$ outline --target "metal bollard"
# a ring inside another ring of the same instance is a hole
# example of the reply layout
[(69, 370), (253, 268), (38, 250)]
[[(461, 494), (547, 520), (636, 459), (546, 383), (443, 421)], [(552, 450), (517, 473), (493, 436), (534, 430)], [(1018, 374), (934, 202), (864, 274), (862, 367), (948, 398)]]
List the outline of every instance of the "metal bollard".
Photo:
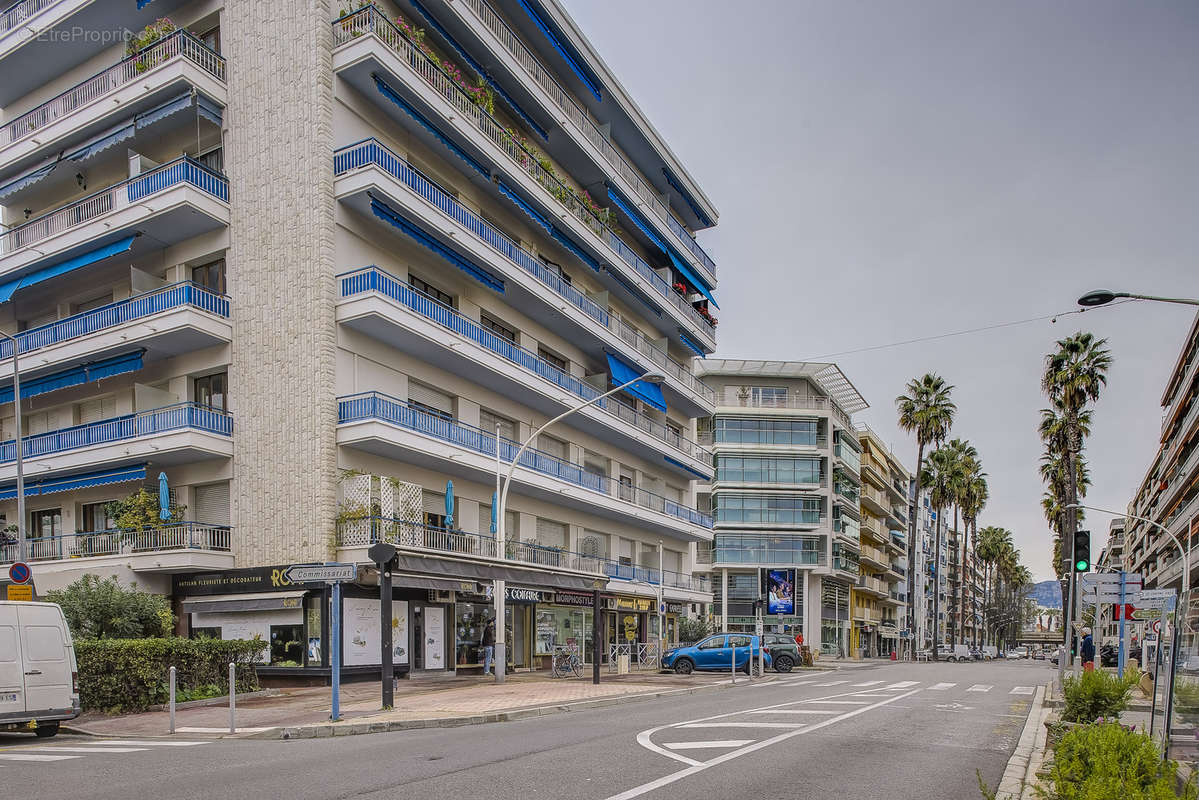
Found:
[(229, 733), (234, 734), (236, 729), (235, 724), (236, 696), (235, 669), (235, 663), (230, 661), (229, 666)]
[(176, 692), (176, 667), (172, 666), (169, 669), (169, 733), (173, 735), (175, 732)]
[(736, 681), (736, 647), (730, 647), (731, 655), (731, 683), (735, 685)]

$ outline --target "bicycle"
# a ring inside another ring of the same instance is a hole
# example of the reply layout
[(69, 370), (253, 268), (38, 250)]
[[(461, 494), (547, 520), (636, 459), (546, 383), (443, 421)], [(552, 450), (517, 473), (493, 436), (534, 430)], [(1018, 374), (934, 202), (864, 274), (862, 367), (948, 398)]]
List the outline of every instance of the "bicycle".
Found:
[(566, 677), (570, 676), (581, 677), (583, 669), (582, 662), (575, 648), (563, 646), (556, 646), (551, 659), (551, 672), (553, 678)]

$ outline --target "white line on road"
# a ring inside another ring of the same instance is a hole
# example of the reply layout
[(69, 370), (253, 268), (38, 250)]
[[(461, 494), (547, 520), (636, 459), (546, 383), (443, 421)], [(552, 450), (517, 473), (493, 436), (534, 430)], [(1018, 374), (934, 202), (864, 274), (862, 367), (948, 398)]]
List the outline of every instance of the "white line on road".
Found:
[(675, 726), (682, 729), (705, 728), (759, 728), (792, 729), (803, 727), (803, 725), (798, 723), (773, 723), (765, 722), (761, 723), (753, 722), (704, 722), (700, 723), (692, 723)]
[(0, 760), (39, 762), (48, 762), (73, 759), (79, 758), (81, 756), (73, 755), (50, 755), (32, 754), (10, 753), (0, 753)]
[[(180, 727), (175, 730), (182, 733), (209, 733), (220, 734), (229, 732), (228, 727)], [(235, 732), (240, 733), (256, 733), (271, 730), (269, 727), (238, 727)]]
[(811, 700), (806, 702), (812, 703), (840, 705), (866, 705), (870, 702), (867, 700)]
[(989, 692), (993, 687), (993, 685), (975, 684), (966, 689), (967, 692)]
[(918, 681), (903, 681), (899, 682), (893, 683), (881, 688), (886, 690), (897, 689), (906, 689), (917, 685)]
[(876, 699), (882, 699), (894, 696), (890, 694), (879, 694), (864, 692), (860, 692), (852, 696), (859, 698)]
[(1009, 694), (1020, 695), (1033, 695), (1035, 692), (1035, 687), (1023, 686), (1016, 686), (1011, 690)]
[(22, 748), (20, 752), (39, 752), (84, 753), (118, 753), (137, 752), (145, 750), (147, 748), (135, 747), (108, 747), (102, 746), (80, 747), (54, 746), (43, 746), (41, 747), (34, 747)]
[(885, 681), (879, 680), (874, 680), (855, 684), (854, 685), (855, 688), (861, 688), (866, 687), (875, 686), (884, 682)]
[(750, 739), (748, 740), (721, 740), (689, 742), (663, 743), (662, 746), (673, 750), (715, 748), (734, 748), (753, 743), (755, 740)]
[(782, 684), (788, 686), (799, 686), (813, 683), (814, 679), (804, 679), (806, 680), (788, 681)]
[(769, 709), (767, 710), (759, 710), (746, 712), (752, 714), (786, 714), (809, 715), (819, 715), (834, 714), (839, 713), (835, 710), (831, 709)]
[(186, 741), (164, 740), (148, 740), (104, 739), (97, 744), (109, 745), (151, 747), (161, 746), (166, 747), (180, 747), (210, 744), (206, 741)]
[[(662, 726), (639, 733), (637, 737), (638, 743), (651, 750), (677, 760), (683, 760), (691, 766), (642, 785), (611, 796), (604, 800), (629, 800), (731, 760), (798, 736), (807, 734), (917, 693), (916, 689), (879, 702), (875, 704), (852, 710), (827, 720), (821, 721), (800, 729), (789, 731), (724, 754), (705, 762), (697, 762), (653, 745), (648, 739), (653, 733), (673, 726)], [(747, 709), (746, 711), (761, 710), (766, 709)]]
[(829, 687), (847, 683), (849, 682), (846, 680), (836, 680), (829, 682), (816, 684), (817, 687)]
[(928, 686), (929, 690), (940, 691), (951, 689), (958, 684), (955, 682), (941, 682), (929, 687)]

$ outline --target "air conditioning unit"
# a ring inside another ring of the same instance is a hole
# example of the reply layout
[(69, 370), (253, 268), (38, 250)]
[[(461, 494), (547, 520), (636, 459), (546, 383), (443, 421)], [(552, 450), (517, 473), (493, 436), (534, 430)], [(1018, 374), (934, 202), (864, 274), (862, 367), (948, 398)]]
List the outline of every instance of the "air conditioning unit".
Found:
[(430, 590), (430, 601), (436, 603), (449, 603), (453, 601), (453, 592), (450, 590)]

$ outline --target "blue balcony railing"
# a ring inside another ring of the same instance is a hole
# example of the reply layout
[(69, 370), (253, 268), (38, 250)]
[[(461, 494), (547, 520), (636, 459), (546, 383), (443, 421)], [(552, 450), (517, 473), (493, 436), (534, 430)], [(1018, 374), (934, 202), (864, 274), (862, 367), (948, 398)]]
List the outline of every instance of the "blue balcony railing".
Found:
[[(119, 529), (27, 539), (27, 558), (31, 561), (41, 561), (180, 550), (231, 551), (231, 527), (182, 521), (138, 529)], [(0, 540), (0, 564), (14, 562), (18, 556), (18, 543), (13, 539)]]
[[(189, 282), (180, 282), (28, 330), (15, 335), (21, 354), (115, 327), (163, 312), (187, 306), (225, 318), (229, 317), (229, 298), (200, 285)], [(0, 339), (0, 360), (12, 358), (13, 342)]]
[[(484, 328), (478, 323), (375, 267), (367, 267), (339, 276), (341, 297), (350, 297), (369, 292), (377, 292), (410, 310), (544, 378), (584, 400), (596, 398), (602, 393), (589, 384), (551, 364), (536, 354)], [(714, 463), (710, 451), (683, 437), (662, 423), (651, 419), (620, 403), (604, 399), (593, 404), (624, 424), (631, 425), (706, 465)]]
[[(24, 458), (34, 458), (101, 444), (106, 444), (178, 430), (191, 429), (226, 436), (232, 436), (233, 420), (230, 414), (208, 406), (194, 403), (182, 403), (114, 418), (24, 437), (22, 454)], [(0, 464), (16, 460), (15, 441), (11, 440), (0, 444)]]
[(105, 188), (82, 199), (38, 217), (0, 234), (0, 254), (6, 254), (87, 223), (105, 214), (128, 206), (150, 195), (181, 184), (188, 184), (224, 202), (228, 202), (228, 182), (225, 178), (187, 155), (130, 179)]
[[(481, 454), (496, 456), (497, 437), (492, 433), (418, 409), (405, 402), (378, 392), (369, 392), (338, 398), (338, 424), (372, 420), (377, 420), (445, 441)], [(639, 506), (655, 510), (705, 528), (713, 528), (711, 517), (654, 493), (614, 481), (604, 475), (589, 472), (582, 466), (531, 448), (521, 453), (520, 466), (562, 480), (587, 490), (634, 503)], [(511, 463), (520, 447), (519, 443), (499, 437), (500, 461)]]

